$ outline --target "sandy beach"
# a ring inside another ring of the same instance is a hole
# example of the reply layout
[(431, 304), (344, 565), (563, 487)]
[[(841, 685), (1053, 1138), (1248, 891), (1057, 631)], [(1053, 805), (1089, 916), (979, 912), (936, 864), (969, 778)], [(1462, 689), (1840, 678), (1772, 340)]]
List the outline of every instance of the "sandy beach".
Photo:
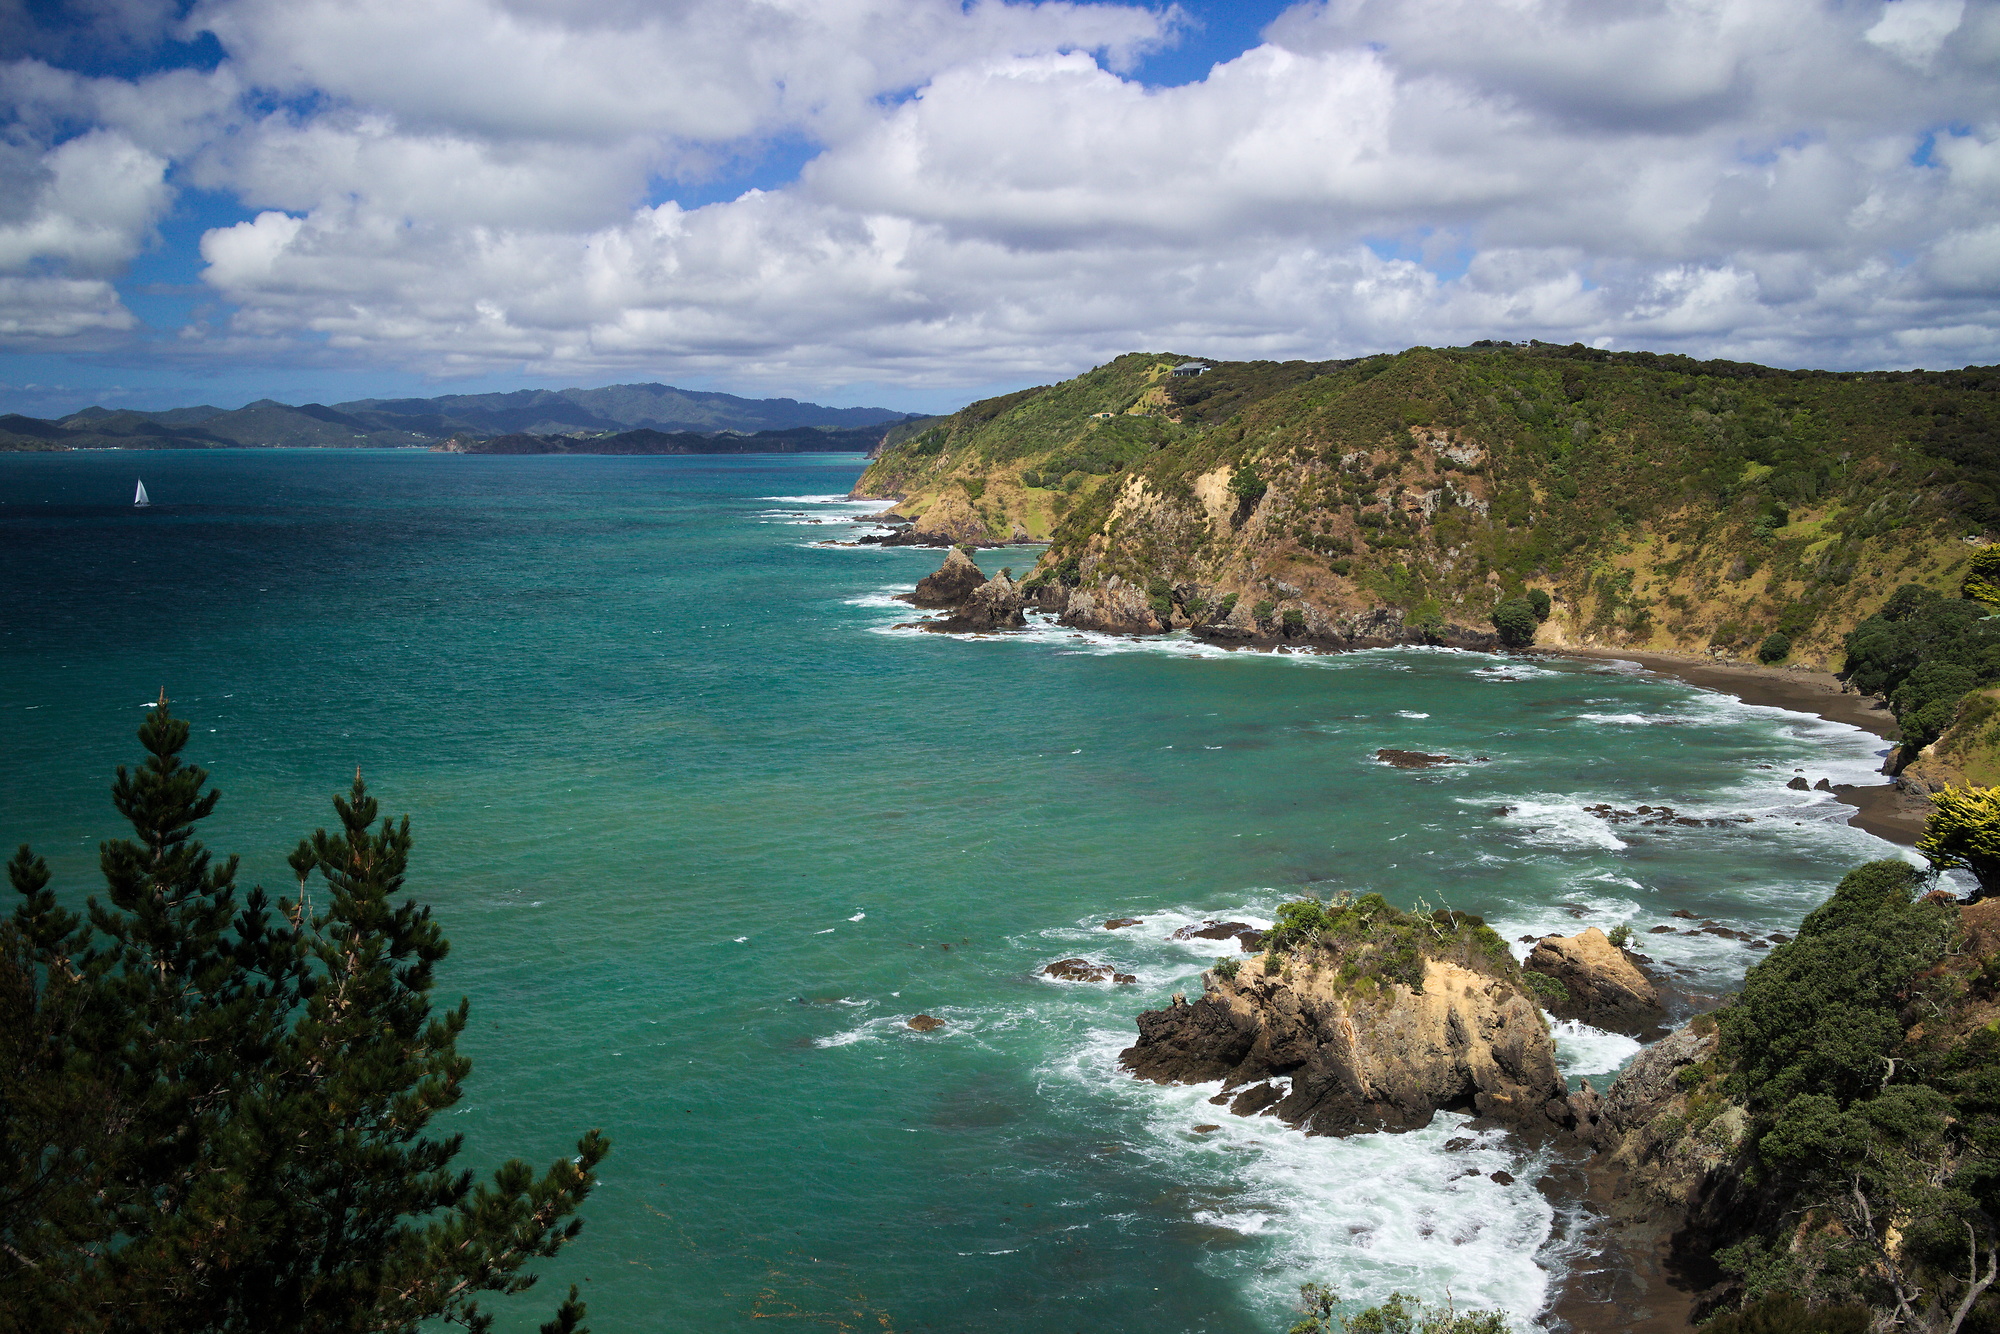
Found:
[[(1628, 661), (1702, 689), (1728, 694), (1751, 704), (1781, 708), (1859, 727), (1892, 740), (1896, 724), (1885, 700), (1853, 691), (1832, 674), (1818, 669), (1722, 663), (1690, 654), (1587, 648), (1548, 649), (1550, 656)], [(1911, 847), (1921, 832), (1929, 803), (1907, 794), (1885, 777), (1881, 784), (1839, 786), (1833, 789), (1838, 800), (1857, 808), (1849, 823), (1887, 840)]]

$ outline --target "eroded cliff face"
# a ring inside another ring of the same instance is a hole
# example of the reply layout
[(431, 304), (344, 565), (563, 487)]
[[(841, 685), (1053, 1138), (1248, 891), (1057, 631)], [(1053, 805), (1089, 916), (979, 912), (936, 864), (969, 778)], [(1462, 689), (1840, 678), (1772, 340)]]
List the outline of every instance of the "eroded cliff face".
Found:
[(1244, 1115), (1266, 1109), (1313, 1135), (1420, 1128), (1440, 1109), (1476, 1113), (1517, 1129), (1546, 1133), (1576, 1130), (1579, 1120), (1556, 1068), (1548, 1026), (1540, 1011), (1515, 983), (1448, 960), (1424, 959), (1420, 992), (1398, 982), (1344, 981), (1338, 967), (1285, 966), (1267, 973), (1261, 960), (1242, 966), (1234, 978), (1208, 973), (1203, 997), (1139, 1016), (1140, 1041), (1120, 1055), (1122, 1064), (1140, 1077), (1163, 1083), (1222, 1081), (1225, 1093), (1237, 1091), (1232, 1110)]

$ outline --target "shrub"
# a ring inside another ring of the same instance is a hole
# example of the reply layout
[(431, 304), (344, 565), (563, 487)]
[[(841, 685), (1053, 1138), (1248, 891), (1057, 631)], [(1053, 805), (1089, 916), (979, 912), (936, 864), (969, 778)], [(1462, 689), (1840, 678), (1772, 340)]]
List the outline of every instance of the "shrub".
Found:
[(1503, 645), (1512, 648), (1525, 647), (1533, 643), (1538, 622), (1531, 607), (1525, 598), (1514, 598), (1501, 601), (1492, 611), (1491, 620)]
[(1545, 1008), (1551, 1005), (1567, 1002), (1570, 995), (1561, 982), (1543, 973), (1523, 970), (1522, 979), (1525, 989)]
[(1777, 1292), (1767, 1296), (1738, 1312), (1717, 1316), (1700, 1326), (1704, 1334), (1865, 1334), (1871, 1327), (1871, 1315), (1867, 1308), (1855, 1305), (1810, 1307), (1793, 1292)]
[(1233, 469), (1229, 485), (1230, 491), (1244, 504), (1254, 504), (1268, 490), (1268, 485), (1252, 462), (1246, 461)]
[(1524, 596), (1536, 621), (1545, 623), (1552, 613), (1552, 601), (1550, 596), (1544, 589), (1530, 588)]
[(1286, 634), (1295, 634), (1303, 631), (1306, 624), (1306, 619), (1302, 610), (1296, 609), (1286, 609), (1282, 615), (1282, 623)]
[(1225, 620), (1230, 617), (1237, 604), (1239, 595), (1233, 592), (1223, 596), (1216, 604), (1217, 620)]
[(981, 478), (962, 478), (958, 479), (959, 483), (971, 500), (976, 501), (982, 497), (985, 487), (985, 481)]
[(1020, 480), (1022, 485), (1027, 488), (1041, 488), (1044, 482), (1040, 473), (1031, 469), (1020, 473)]
[(1764, 639), (1757, 649), (1757, 656), (1760, 662), (1767, 664), (1775, 664), (1789, 656), (1792, 650), (1791, 639), (1780, 631), (1772, 634)]
[(1607, 934), (1607, 938), (1613, 946), (1622, 949), (1628, 946), (1633, 936), (1632, 928), (1626, 923), (1620, 923)]
[(1275, 601), (1267, 599), (1257, 601), (1252, 610), (1253, 617), (1258, 623), (1263, 623), (1269, 620), (1276, 607)]
[(1333, 1314), (1340, 1299), (1336, 1291), (1319, 1284), (1305, 1284), (1301, 1290), (1301, 1310), (1306, 1317), (1291, 1327), (1290, 1334), (1379, 1334), (1508, 1334), (1509, 1326), (1502, 1315), (1489, 1311), (1458, 1311), (1449, 1300), (1437, 1307), (1398, 1291), (1380, 1305), (1343, 1318)]
[(1218, 957), (1213, 970), (1216, 974), (1225, 979), (1234, 979), (1241, 969), (1241, 960), (1229, 957)]
[(1353, 565), (1351, 560), (1344, 558), (1336, 558), (1328, 561), (1328, 566), (1331, 572), (1342, 577), (1349, 577), (1352, 573)]

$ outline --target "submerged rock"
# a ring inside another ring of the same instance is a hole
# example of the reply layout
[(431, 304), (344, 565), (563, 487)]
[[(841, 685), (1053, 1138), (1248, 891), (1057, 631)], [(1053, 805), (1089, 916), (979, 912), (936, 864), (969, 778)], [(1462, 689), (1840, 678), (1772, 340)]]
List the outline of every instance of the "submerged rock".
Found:
[(907, 1025), (910, 1029), (920, 1032), (929, 1032), (944, 1026), (945, 1021), (927, 1014), (918, 1014), (907, 1021)]
[(1549, 1014), (1637, 1037), (1657, 1032), (1666, 1018), (1657, 987), (1627, 954), (1593, 926), (1572, 937), (1552, 936), (1541, 938), (1523, 965), (1524, 971), (1541, 974), (1560, 984), (1567, 998), (1547, 1004)]
[(1183, 927), (1172, 933), (1172, 939), (1181, 940), (1201, 939), (1220, 940), (1237, 936), (1241, 933), (1255, 931), (1251, 924), (1240, 922), (1218, 922), (1210, 920), (1197, 925)]
[(1412, 751), (1385, 748), (1377, 750), (1375, 757), (1377, 761), (1399, 769), (1423, 769), (1442, 766), (1464, 764), (1469, 762), (1446, 755), (1438, 755)]
[(1061, 980), (1087, 983), (1110, 982), (1117, 984), (1136, 984), (1136, 975), (1118, 972), (1110, 965), (1094, 963), (1081, 957), (1056, 961), (1044, 967), (1043, 975)]
[(1104, 930), (1116, 930), (1131, 926), (1144, 924), (1144, 919), (1135, 917), (1121, 917), (1107, 920), (1104, 924)]
[(900, 599), (920, 608), (957, 610), (987, 581), (976, 565), (963, 551), (953, 546), (938, 570), (920, 581), (913, 592), (899, 595)]

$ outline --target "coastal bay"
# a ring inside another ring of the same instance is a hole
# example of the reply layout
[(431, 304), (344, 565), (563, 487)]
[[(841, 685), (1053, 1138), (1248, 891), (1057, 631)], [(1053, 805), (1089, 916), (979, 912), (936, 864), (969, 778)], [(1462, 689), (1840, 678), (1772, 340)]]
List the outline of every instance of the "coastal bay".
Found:
[[(1671, 915), (1677, 909), (1759, 938), (1792, 927), (1849, 864), (1891, 853), (1826, 793), (1787, 790), (1794, 769), (1839, 785), (1877, 781), (1879, 738), (1808, 711), (1777, 713), (1610, 662), (1405, 649), (1336, 655), (1232, 652), (1183, 637), (1122, 638), (1052, 625), (975, 638), (909, 632), (902, 593), (937, 566), (936, 551), (819, 545), (873, 507), (845, 503), (859, 458), (642, 459), (160, 454), (144, 460), (155, 511), (130, 513), (130, 457), (25, 457), (2, 462), (12, 563), (3, 706), (39, 765), (5, 790), (6, 837), (46, 845), (68, 894), (89, 889), (111, 766), (132, 760), (129, 731), (162, 684), (198, 726), (193, 752), (225, 794), (210, 842), (246, 855), (248, 878), (283, 884), (283, 854), (360, 762), (389, 809), (411, 811), (418, 838), (416, 885), (454, 937), (443, 990), (473, 999), (471, 1098), (457, 1123), (478, 1155), (562, 1152), (552, 1121), (603, 1124), (617, 1144), (581, 1242), (550, 1270), (550, 1283), (584, 1282), (602, 1328), (736, 1328), (765, 1315), (886, 1319), (897, 1329), (1273, 1329), (1307, 1278), (1365, 1299), (1401, 1286), (1535, 1315), (1569, 1262), (1555, 1208), (1535, 1187), (1548, 1162), (1446, 1114), (1424, 1131), (1326, 1140), (1208, 1106), (1213, 1089), (1143, 1085), (1116, 1069), (1138, 1012), (1165, 1004), (1231, 943), (1173, 936), (1210, 918), (1260, 924), (1300, 890), (1364, 889), (1484, 914), (1508, 940), (1629, 920), (1660, 965), (1695, 987), (1727, 988), (1757, 952)], [(1565, 1074), (1602, 1080), (1635, 1048), (1629, 1039), (1571, 1028), (1558, 1034)], [(1040, 970), (1079, 955), (1136, 976), (1128, 986), (1062, 982)], [(1403, 771), (1375, 758), (1384, 747), (1469, 760)], [(1699, 827), (1603, 817), (1667, 805)], [(981, 551), (982, 568), (1033, 560)]]

